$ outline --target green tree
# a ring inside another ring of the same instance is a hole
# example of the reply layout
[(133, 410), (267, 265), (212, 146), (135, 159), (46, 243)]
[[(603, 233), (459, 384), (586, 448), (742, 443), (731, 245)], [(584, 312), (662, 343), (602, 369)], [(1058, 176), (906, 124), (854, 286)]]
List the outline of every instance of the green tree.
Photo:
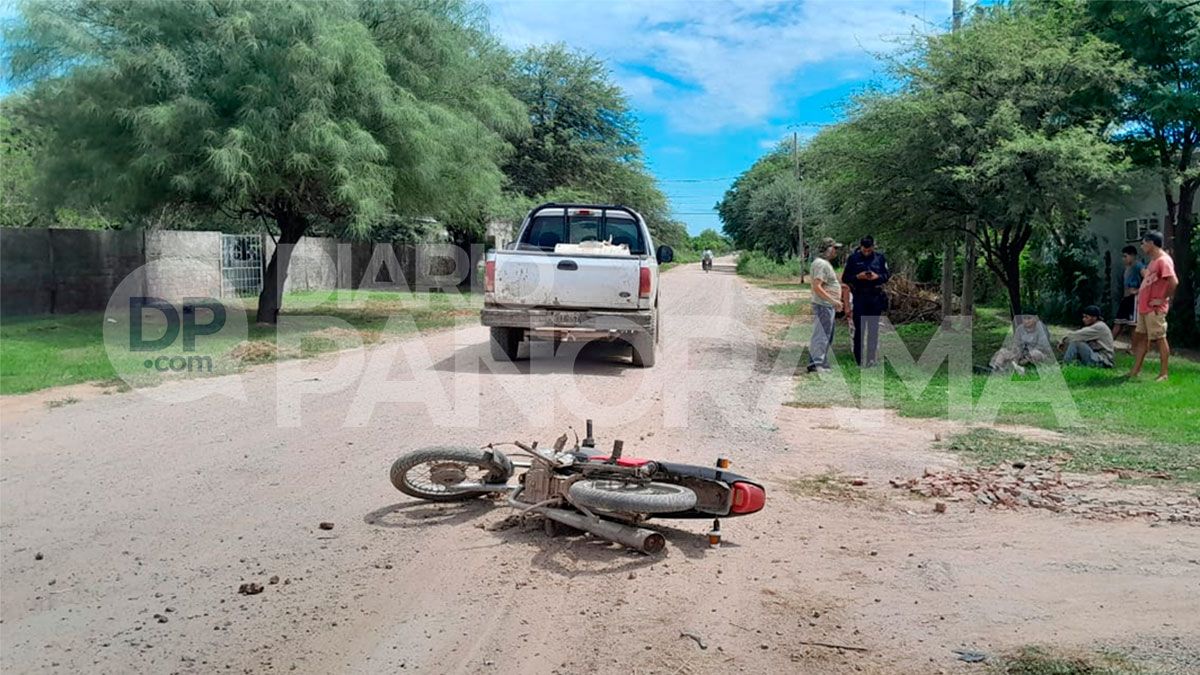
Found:
[[(485, 6), (460, 0), (357, 0), (358, 14), (383, 55), (390, 78), (419, 99), (459, 114), (465, 113), (504, 139), (524, 137), (530, 132), (526, 107), (509, 92), (509, 78), (514, 58), (489, 31)], [(511, 198), (491, 188), (473, 199), (447, 201), (421, 215), (436, 217), (455, 245), (471, 252), (471, 244), (482, 242), (488, 221), (509, 214)], [(440, 168), (447, 185), (470, 183), (476, 167), (471, 155), (449, 156)], [(431, 232), (427, 226), (411, 227), (424, 221), (401, 217), (390, 217), (388, 231), (398, 236), (424, 238)], [(405, 222), (410, 225), (397, 230), (394, 224)], [(467, 270), (475, 270), (473, 259)]]
[(824, 151), (825, 194), (841, 203), (841, 215), (860, 221), (871, 211), (917, 241), (929, 241), (944, 233), (961, 233), (974, 238), (988, 267), (1007, 290), (1011, 312), (1022, 313), (1021, 257), (1035, 234), (1081, 222), (1091, 196), (1120, 183), (1127, 165), (1118, 149), (1108, 142), (1106, 116), (1132, 74), (1114, 47), (1092, 36), (1079, 36), (1070, 25), (1050, 16), (1001, 6), (986, 10), (960, 32), (923, 38), (908, 59), (895, 65), (902, 85), (897, 92), (871, 99), (854, 111), (846, 127), (829, 133), (834, 151)]
[(35, 225), (42, 215), (36, 207), (33, 192), (35, 173), (35, 159), (40, 141), (35, 128), (24, 119), (16, 105), (16, 98), (0, 100), (0, 227), (18, 227)]
[(645, 167), (639, 142), (637, 121), (622, 90), (612, 81), (606, 65), (594, 56), (570, 50), (564, 44), (528, 48), (514, 59), (508, 81), (509, 91), (527, 106), (529, 127), (509, 136), (513, 149), (504, 166), (510, 190), (533, 200), (582, 201), (624, 204), (636, 209), (644, 216), (656, 242), (676, 246), (687, 244), (686, 228), (670, 218), (667, 199)]
[(1200, 4), (1191, 0), (1094, 0), (1084, 3), (1071, 3), (1067, 8), (1086, 11), (1085, 29), (1118, 46), (1137, 68), (1137, 76), (1129, 81), (1120, 104), (1121, 130), (1118, 140), (1129, 149), (1132, 159), (1140, 165), (1156, 169), (1161, 178), (1165, 204), (1164, 229), (1170, 240), (1180, 282), (1172, 308), (1171, 332), (1191, 344), (1200, 339), (1195, 311), (1198, 280), (1195, 255), (1196, 198), (1200, 188)]
[[(782, 145), (777, 149), (760, 158), (752, 167), (737, 178), (716, 206), (724, 232), (737, 248), (761, 251), (779, 263), (789, 256), (800, 256), (800, 216), (803, 216), (806, 244), (808, 251), (817, 233), (827, 233), (825, 201), (818, 185), (810, 179), (800, 181), (796, 176), (796, 163), (790, 145)], [(807, 176), (812, 170), (811, 153), (805, 149), (800, 152), (800, 169)]]
[(609, 178), (615, 167), (640, 158), (636, 120), (621, 89), (612, 81), (604, 63), (593, 56), (570, 50), (563, 44), (529, 48), (516, 58), (509, 81), (510, 91), (527, 106), (531, 132), (511, 139), (515, 150), (503, 167), (513, 189), (531, 197), (545, 194), (564, 186), (598, 186)]
[(697, 235), (691, 238), (691, 243), (690, 248), (695, 251), (703, 251), (707, 249), (711, 250), (718, 255), (727, 253), (733, 250), (732, 244), (729, 239), (711, 228), (707, 228)]
[(844, 241), (853, 241), (870, 233), (890, 252), (913, 258), (939, 248), (945, 235), (954, 229), (954, 220), (971, 206), (955, 191), (952, 176), (943, 171), (942, 159), (930, 139), (937, 114), (929, 97), (919, 97), (910, 92), (892, 93), (871, 92), (860, 95), (850, 103), (847, 121), (822, 130), (803, 150), (802, 157), (809, 169), (811, 189), (820, 192), (827, 209), (837, 216), (829, 221), (828, 233)]
[[(736, 248), (748, 250), (759, 249), (758, 235), (761, 231), (756, 226), (757, 220), (752, 206), (757, 192), (764, 189), (778, 178), (794, 171), (793, 162), (785, 149), (779, 148), (765, 155), (755, 162), (749, 169), (738, 176), (716, 205), (716, 209), (721, 220), (723, 232), (732, 240)], [(763, 206), (761, 198), (757, 212), (762, 214)]]
[(365, 233), (390, 214), (446, 216), (481, 208), (495, 199), (503, 179), (498, 165), (506, 114), (517, 109), (500, 89), (485, 103), (476, 101), (477, 92), (448, 91), (439, 83), (460, 82), (462, 59), (438, 60), (459, 45), (469, 52), (462, 12), (469, 6), (454, 2), (332, 0), (320, 3), (279, 0), (213, 0), (205, 3), (141, 0), (27, 0), (20, 5), (21, 18), (4, 33), (12, 79), (31, 83), (29, 109), (46, 140), (38, 181), (40, 198), (51, 204), (100, 204), (115, 214), (143, 215), (173, 205), (262, 220), (278, 234), (278, 246), (269, 264), (259, 305), (258, 321), (275, 323), (293, 243), (323, 223)]
[(754, 248), (768, 254), (777, 261), (796, 255), (799, 242), (796, 216), (800, 203), (800, 184), (792, 172), (780, 172), (753, 193), (749, 201), (749, 220), (748, 236), (754, 241)]

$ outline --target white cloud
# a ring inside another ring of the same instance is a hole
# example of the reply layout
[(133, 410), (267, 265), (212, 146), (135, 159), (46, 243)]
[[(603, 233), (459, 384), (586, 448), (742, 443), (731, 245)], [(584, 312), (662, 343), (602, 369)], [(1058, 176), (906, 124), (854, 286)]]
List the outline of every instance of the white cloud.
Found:
[(819, 71), (820, 79), (805, 79), (805, 93), (813, 93), (862, 76), (873, 53), (893, 49), (897, 38), (944, 23), (950, 12), (950, 0), (811, 0), (787, 2), (779, 0), (711, 0), (640, 2), (633, 0), (492, 0), (492, 23), (499, 36), (514, 47), (560, 41), (597, 54), (612, 63), (614, 75), (636, 105), (649, 111), (664, 113), (679, 131), (702, 133), (760, 125), (779, 113), (792, 93), (783, 89), (801, 71)]

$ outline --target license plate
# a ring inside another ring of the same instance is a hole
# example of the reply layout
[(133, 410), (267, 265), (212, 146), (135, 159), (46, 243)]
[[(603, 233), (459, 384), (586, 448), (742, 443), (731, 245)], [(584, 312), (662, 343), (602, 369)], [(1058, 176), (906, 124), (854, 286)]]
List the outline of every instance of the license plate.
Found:
[(578, 326), (584, 319), (584, 314), (577, 312), (553, 312), (552, 317), (553, 321), (556, 326)]

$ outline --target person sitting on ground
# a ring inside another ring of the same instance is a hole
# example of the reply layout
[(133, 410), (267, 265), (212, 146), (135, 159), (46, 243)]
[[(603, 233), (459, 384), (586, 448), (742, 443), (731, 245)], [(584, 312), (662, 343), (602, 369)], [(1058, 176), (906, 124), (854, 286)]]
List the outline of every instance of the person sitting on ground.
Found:
[(1064, 336), (1059, 344), (1059, 349), (1065, 349), (1063, 363), (1068, 364), (1077, 362), (1085, 366), (1113, 368), (1114, 345), (1112, 332), (1102, 319), (1101, 312), (1098, 306), (1090, 305), (1083, 309), (1082, 316), (1083, 327)]
[(1124, 265), (1124, 271), (1122, 277), (1122, 296), (1114, 323), (1113, 338), (1118, 338), (1128, 325), (1131, 333), (1136, 325), (1136, 303), (1138, 290), (1142, 282), (1145, 266), (1138, 260), (1137, 249), (1131, 245), (1127, 245), (1122, 250), (1122, 257)]
[(1038, 363), (1046, 363), (1054, 361), (1053, 351), (1048, 330), (1036, 315), (1020, 315), (1014, 319), (1013, 333), (993, 356), (989, 364), (993, 372), (1001, 373), (1011, 370), (1023, 375), (1026, 366)]

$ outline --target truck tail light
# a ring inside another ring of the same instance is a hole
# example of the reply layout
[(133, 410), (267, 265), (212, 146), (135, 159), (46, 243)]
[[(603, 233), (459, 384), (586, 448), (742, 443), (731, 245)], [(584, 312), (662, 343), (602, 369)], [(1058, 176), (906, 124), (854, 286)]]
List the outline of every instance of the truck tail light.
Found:
[(495, 282), (495, 260), (488, 260), (485, 264), (485, 292), (489, 293), (494, 292)]
[(757, 512), (765, 506), (765, 490), (761, 487), (752, 483), (736, 482), (732, 486), (732, 501), (730, 513), (735, 514), (745, 514)]
[(647, 267), (640, 267), (639, 288), (639, 297), (648, 298), (651, 293), (651, 278), (650, 269)]

